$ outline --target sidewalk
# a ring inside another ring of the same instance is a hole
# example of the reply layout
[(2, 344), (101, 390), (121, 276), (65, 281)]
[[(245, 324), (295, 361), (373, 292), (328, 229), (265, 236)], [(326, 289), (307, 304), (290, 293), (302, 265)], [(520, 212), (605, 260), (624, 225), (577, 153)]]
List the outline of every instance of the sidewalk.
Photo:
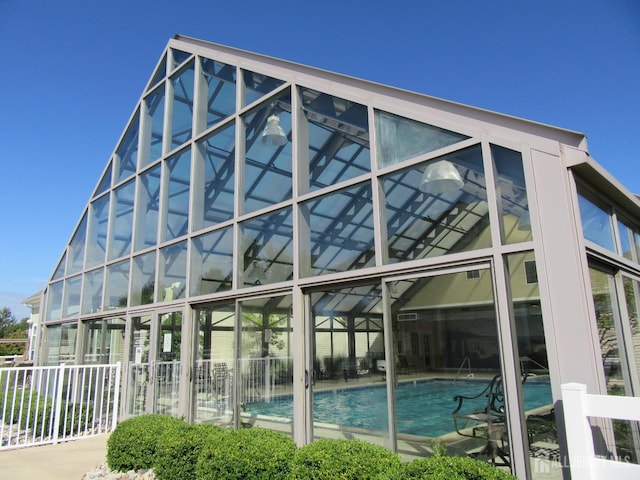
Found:
[(22, 448), (0, 452), (0, 471), (3, 479), (14, 480), (81, 480), (83, 475), (100, 464), (106, 462), (106, 456), (107, 448), (106, 444), (109, 433), (83, 439), (51, 445)]

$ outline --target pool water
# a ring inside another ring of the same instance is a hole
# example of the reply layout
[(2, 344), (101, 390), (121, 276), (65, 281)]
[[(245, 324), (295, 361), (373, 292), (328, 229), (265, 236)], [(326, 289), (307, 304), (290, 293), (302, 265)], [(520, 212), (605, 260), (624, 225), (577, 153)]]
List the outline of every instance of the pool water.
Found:
[[(454, 383), (450, 380), (435, 379), (400, 383), (396, 389), (397, 432), (401, 433), (432, 437), (442, 435), (453, 431), (452, 411), (457, 407), (457, 401), (452, 400), (455, 395), (473, 396), (478, 394), (486, 387), (488, 380), (459, 380)], [(313, 407), (314, 422), (325, 423), (371, 430), (387, 430), (386, 389), (383, 385), (314, 392)], [(552, 403), (550, 384), (546, 381), (537, 381), (533, 379), (524, 383), (525, 409), (529, 410)], [(276, 417), (291, 418), (293, 413), (292, 396), (275, 398), (268, 403), (258, 403), (247, 405), (247, 411), (251, 413)], [(464, 400), (464, 411), (471, 411), (477, 408), (483, 408), (486, 403), (486, 397), (482, 397), (474, 403)]]

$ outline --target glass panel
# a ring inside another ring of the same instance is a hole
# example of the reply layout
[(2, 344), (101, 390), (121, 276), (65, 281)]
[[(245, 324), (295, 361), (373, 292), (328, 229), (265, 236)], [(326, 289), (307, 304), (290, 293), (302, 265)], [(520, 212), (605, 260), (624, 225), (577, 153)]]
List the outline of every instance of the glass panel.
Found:
[(109, 206), (110, 200), (108, 194), (92, 202), (90, 206), (90, 218), (89, 222), (87, 247), (86, 264), (87, 268), (103, 263), (105, 261), (108, 230), (109, 212)]
[(190, 180), (191, 149), (187, 148), (178, 154), (172, 157), (167, 160), (167, 171), (169, 175), (168, 181), (166, 206), (163, 210), (166, 216), (166, 228), (164, 240), (170, 240), (186, 234), (188, 230)]
[(47, 296), (47, 314), (46, 318), (49, 320), (56, 320), (62, 318), (62, 307), (63, 295), (64, 281), (59, 282), (50, 284), (48, 289)]
[[(436, 256), (451, 253), (490, 247), (491, 241), (485, 179), (482, 160), (481, 147), (477, 146), (426, 162), (420, 165), (398, 171), (383, 177), (383, 182), (386, 204), (386, 221), (388, 240), (388, 262), (392, 263)], [(439, 187), (432, 193), (424, 191), (434, 188), (425, 186), (425, 177), (442, 167), (458, 174), (463, 186), (439, 193)]]
[(197, 310), (198, 325), (197, 350), (194, 368), (196, 373), (195, 392), (195, 408), (194, 421), (199, 422), (211, 422), (224, 425), (232, 424), (234, 417), (233, 394), (232, 389), (234, 384), (235, 346), (236, 342), (234, 330), (236, 317), (235, 310), (235, 302), (228, 302)]
[(114, 199), (113, 220), (111, 223), (111, 236), (109, 244), (109, 250), (108, 259), (110, 260), (131, 254), (131, 247), (134, 205), (135, 189), (135, 179), (114, 190)]
[(46, 335), (45, 346), (46, 350), (45, 357), (45, 365), (51, 366), (63, 363), (67, 365), (73, 365), (75, 362), (76, 352), (77, 322), (51, 326), (46, 329)]
[(129, 269), (130, 261), (126, 260), (115, 264), (109, 265), (107, 269), (105, 296), (104, 306), (105, 310), (120, 308), (124, 308), (127, 306), (129, 281)]
[(139, 195), (137, 203), (137, 214), (135, 242), (135, 247), (136, 251), (148, 247), (155, 246), (157, 242), (160, 195), (160, 183), (161, 167), (157, 166), (152, 169), (145, 172), (139, 177), (140, 181)]
[(179, 74), (172, 78), (173, 90), (173, 101), (171, 131), (171, 150), (185, 143), (191, 136), (192, 131), (193, 111), (194, 71), (194, 64), (192, 60), (188, 66), (181, 70)]
[(265, 284), (291, 280), (293, 271), (293, 222), (291, 208), (287, 208), (246, 221), (241, 223), (243, 275), (243, 285), (248, 286)]
[(135, 257), (134, 256), (131, 285), (130, 306), (143, 305), (153, 303), (154, 299), (155, 279), (155, 272), (156, 252), (154, 251)]
[(631, 228), (621, 221), (617, 221), (620, 238), (621, 250), (621, 254), (626, 258), (633, 261), (633, 250), (632, 246), (633, 238), (633, 231)]
[(107, 169), (102, 178), (94, 193), (94, 197), (99, 195), (105, 192), (110, 188), (111, 184), (112, 175), (111, 168), (111, 162), (109, 162)]
[(161, 263), (158, 283), (159, 281), (158, 289), (159, 301), (167, 301), (185, 298), (187, 257), (187, 242), (184, 241), (161, 249)]
[(246, 70), (243, 70), (242, 73), (245, 86), (245, 105), (251, 104), (258, 99), (272, 91), (284, 83), (284, 81)]
[(128, 127), (126, 132), (116, 152), (116, 158), (119, 160), (114, 163), (117, 167), (116, 183), (118, 183), (136, 172), (137, 166), (138, 147), (139, 125), (139, 114), (137, 111)]
[[(67, 256), (66, 252), (65, 252), (62, 257), (55, 270), (52, 277), (52, 280), (57, 280), (63, 278), (65, 275), (65, 268)], [(84, 248), (84, 243), (83, 241), (82, 248)]]
[(180, 50), (175, 49), (171, 49), (172, 57), (173, 60), (172, 65), (172, 69), (174, 69), (180, 65), (185, 61), (191, 56), (191, 54)]
[(190, 292), (192, 296), (231, 290), (232, 286), (233, 272), (233, 227), (228, 228), (213, 232), (194, 238), (192, 251)]
[(153, 77), (149, 85), (151, 87), (152, 87), (162, 80), (163, 80), (166, 75), (166, 57), (163, 56), (162, 60), (159, 65), (155, 72)]
[(312, 320), (313, 377), (315, 381), (312, 385), (313, 411), (313, 438), (330, 438), (338, 430), (345, 436), (366, 434), (367, 440), (386, 445), (389, 433), (387, 389), (385, 383), (385, 358), (384, 335), (382, 325), (382, 304), (380, 283), (320, 292), (311, 294)]
[(255, 426), (282, 431), (293, 434), (292, 369), (292, 336), (291, 319), (292, 297), (288, 296), (272, 297), (250, 300), (241, 302), (241, 340), (239, 356), (239, 365), (241, 377), (239, 404), (241, 408), (241, 425), (246, 426)]
[(157, 360), (155, 364), (155, 404), (153, 413), (177, 417), (179, 413), (178, 393), (180, 386), (180, 353), (182, 330), (182, 312), (172, 312), (160, 315), (160, 326), (157, 341)]
[(83, 364), (112, 364), (117, 362), (124, 361), (124, 350), (125, 320), (121, 318), (111, 318), (85, 322), (85, 330)]
[(532, 239), (530, 219), (522, 158), (520, 152), (513, 151), (493, 144), (491, 148), (494, 163), (497, 174), (497, 181), (498, 193), (500, 200), (499, 204), (503, 241), (507, 244), (528, 241)]
[(307, 244), (301, 247), (301, 254), (307, 257), (301, 259), (303, 277), (358, 269), (373, 266), (375, 262), (372, 194), (369, 181), (364, 183), (306, 202), (301, 206), (309, 231)]
[(612, 220), (610, 214), (602, 208), (598, 206), (580, 193), (578, 196), (579, 207), (583, 233), (584, 238), (601, 246), (613, 252), (616, 251), (613, 236), (613, 231)]
[(82, 275), (77, 276), (66, 280), (65, 283), (64, 299), (63, 304), (64, 308), (63, 313), (63, 317), (66, 317), (79, 314), (80, 312), (80, 299), (82, 283)]
[(398, 163), (404, 160), (448, 146), (469, 138), (464, 135), (381, 111), (376, 111), (375, 115), (376, 121), (377, 144), (378, 152), (378, 164), (380, 168)]
[(145, 413), (150, 379), (150, 371), (149, 354), (151, 338), (151, 315), (144, 315), (144, 316), (132, 318), (129, 356), (128, 383), (126, 403), (125, 409), (127, 414), (134, 415), (140, 415)]
[[(243, 118), (246, 128), (245, 150), (244, 211), (249, 212), (290, 199), (292, 194), (292, 146), (290, 141), (291, 131), (290, 96), (288, 92), (266, 105), (250, 113)], [(264, 135), (268, 118), (272, 118), (269, 129), (276, 129), (281, 128), (278, 135)], [(272, 144), (267, 138), (276, 137), (285, 143)]]
[(207, 101), (206, 116), (206, 123), (205, 128), (209, 128), (223, 119), (231, 115), (235, 112), (236, 97), (236, 68), (232, 66), (209, 59), (201, 58), (202, 70), (207, 87), (206, 96)]
[(104, 283), (104, 268), (100, 268), (86, 273), (85, 272), (82, 293), (82, 314), (98, 312), (102, 310), (102, 295)]
[[(624, 283), (625, 299), (627, 308), (629, 328), (631, 336), (627, 341), (633, 355), (630, 359), (630, 363), (635, 363), (636, 367), (636, 375), (640, 374), (640, 325), (638, 321), (638, 302), (640, 302), (640, 282), (632, 280), (623, 276)], [(635, 392), (635, 396), (640, 396), (639, 392)]]
[(309, 190), (314, 190), (336, 184), (370, 171), (370, 156), (368, 114), (365, 106), (309, 89), (302, 89), (301, 93), (304, 113), (307, 123), (309, 146)]
[(557, 453), (559, 448), (553, 398), (551, 393), (546, 344), (537, 278), (527, 274), (527, 270), (535, 266), (535, 258), (533, 252), (507, 255), (508, 274), (514, 315), (521, 373), (527, 377), (523, 388), (526, 425), (525, 430), (528, 437), (530, 462), (533, 479), (549, 478), (543, 473), (557, 467)]
[[(480, 269), (469, 275), (464, 272), (390, 282), (388, 286), (391, 299), (390, 307), (396, 377), (395, 401), (396, 407), (396, 425), (399, 441), (408, 440), (428, 445), (435, 440), (445, 447), (448, 455), (473, 456), (500, 465), (509, 465), (509, 445), (506, 421), (507, 407), (502, 386), (500, 347), (491, 276), (489, 269)], [(424, 398), (429, 398), (429, 407), (425, 409)]]
[(85, 249), (86, 235), (87, 217), (85, 213), (69, 245), (67, 261), (67, 274), (69, 275), (81, 271), (84, 263)]
[(163, 85), (146, 97), (144, 101), (145, 109), (145, 126), (140, 165), (142, 168), (161, 157), (163, 153), (163, 128), (165, 104), (165, 89)]
[(198, 156), (195, 179), (196, 183), (196, 210), (194, 214), (194, 230), (204, 228), (233, 218), (234, 208), (234, 181), (235, 145), (235, 124), (231, 125), (215, 132), (198, 144)]
[(621, 340), (616, 323), (614, 309), (615, 303), (614, 276), (590, 267), (590, 274), (593, 298), (595, 309), (607, 389), (608, 394), (628, 394), (625, 388), (622, 368), (620, 360), (620, 350)]

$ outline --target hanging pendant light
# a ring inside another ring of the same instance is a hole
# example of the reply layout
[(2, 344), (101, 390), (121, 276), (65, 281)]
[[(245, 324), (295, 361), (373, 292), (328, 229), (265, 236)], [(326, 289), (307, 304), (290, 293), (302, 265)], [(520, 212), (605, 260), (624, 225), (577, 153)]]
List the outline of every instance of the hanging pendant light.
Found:
[(461, 189), (464, 185), (461, 175), (453, 163), (447, 160), (441, 160), (427, 166), (424, 172), (419, 188), (422, 192), (430, 194), (438, 194), (452, 192)]
[(278, 115), (272, 114), (267, 120), (267, 124), (264, 129), (261, 136), (261, 142), (266, 145), (277, 147), (284, 145), (289, 141), (284, 131), (280, 125), (280, 121)]

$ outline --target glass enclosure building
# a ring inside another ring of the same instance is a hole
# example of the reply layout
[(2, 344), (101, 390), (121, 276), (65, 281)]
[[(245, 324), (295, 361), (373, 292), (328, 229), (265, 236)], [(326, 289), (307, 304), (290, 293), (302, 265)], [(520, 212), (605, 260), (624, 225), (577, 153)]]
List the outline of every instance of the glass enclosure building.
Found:
[[(429, 455), (437, 440), (451, 454), (472, 455), (502, 464), (522, 478), (538, 478), (540, 457), (563, 449), (561, 383), (584, 382), (592, 392), (640, 395), (640, 332), (636, 321), (640, 296), (640, 201), (589, 156), (585, 135), (178, 35), (170, 40), (108, 160), (44, 291), (41, 312), (39, 364), (123, 362), (121, 418), (152, 412), (181, 416), (193, 422), (213, 422), (236, 428), (256, 426), (287, 432), (301, 445), (323, 437), (359, 438), (386, 446), (407, 458)], [(634, 452), (639, 433), (633, 424), (602, 433), (610, 451)]]

